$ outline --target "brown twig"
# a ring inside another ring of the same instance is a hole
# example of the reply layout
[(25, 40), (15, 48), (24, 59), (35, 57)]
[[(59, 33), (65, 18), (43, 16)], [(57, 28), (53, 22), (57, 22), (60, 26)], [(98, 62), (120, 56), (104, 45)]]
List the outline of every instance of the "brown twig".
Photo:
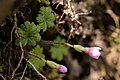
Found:
[(107, 8), (106, 12), (111, 16), (114, 21), (116, 28), (119, 28), (120, 26), (119, 21), (119, 17), (110, 9), (112, 8)]
[(75, 31), (75, 29), (71, 24), (71, 27), (70, 34), (69, 34), (67, 42), (68, 42), (72, 35)]
[(1, 78), (4, 80), (6, 80), (2, 74), (0, 73)]
[(14, 31), (17, 26), (17, 22), (16, 13), (14, 15), (14, 25), (11, 31), (11, 36), (10, 45), (10, 49), (9, 62), (9, 73), (10, 75), (10, 71), (11, 59), (10, 61), (11, 56), (12, 44), (13, 31)]
[(106, 8), (106, 13), (108, 13), (114, 21), (116, 28), (119, 28), (120, 27), (119, 18), (112, 10), (108, 3), (105, 4)]
[(23, 79), (25, 72), (27, 68), (27, 63), (26, 65), (22, 75), (20, 79), (21, 80)]
[(14, 77), (15, 73), (19, 67), (24, 57), (24, 52), (21, 41), (20, 43), (20, 45), (21, 51), (22, 51), (20, 60), (17, 66), (13, 72), (12, 75), (12, 80)]
[(88, 15), (93, 12), (91, 11), (87, 12), (81, 13), (77, 13), (77, 15), (81, 16), (86, 15)]

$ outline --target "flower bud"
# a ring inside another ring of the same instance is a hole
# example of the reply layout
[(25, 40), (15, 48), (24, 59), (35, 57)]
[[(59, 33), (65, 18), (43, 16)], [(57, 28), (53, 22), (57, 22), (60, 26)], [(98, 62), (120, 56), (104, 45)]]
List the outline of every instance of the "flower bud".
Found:
[(52, 61), (47, 60), (46, 62), (48, 66), (52, 68), (56, 68), (57, 70), (57, 63), (56, 63)]
[(59, 70), (59, 72), (66, 73), (67, 72), (67, 68), (64, 66), (56, 63), (52, 61), (47, 60), (46, 62), (49, 67)]
[(59, 68), (58, 68), (60, 72), (65, 73), (67, 72), (67, 68), (65, 66), (61, 65), (59, 65)]
[(99, 58), (101, 54), (100, 52), (101, 48), (99, 47), (89, 47), (91, 48), (86, 47), (86, 49), (85, 47), (83, 51), (89, 55), (91, 57), (95, 59), (99, 59)]
[(73, 47), (76, 51), (81, 52), (83, 51), (84, 47), (80, 45), (73, 45)]

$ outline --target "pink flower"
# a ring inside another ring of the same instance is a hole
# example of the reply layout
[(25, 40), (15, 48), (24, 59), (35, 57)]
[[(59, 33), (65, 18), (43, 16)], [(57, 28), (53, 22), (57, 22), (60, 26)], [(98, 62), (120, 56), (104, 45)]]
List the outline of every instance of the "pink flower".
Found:
[(62, 65), (58, 65), (58, 70), (63, 73), (66, 73), (67, 72), (67, 68), (66, 67)]
[(52, 61), (47, 60), (46, 62), (49, 67), (56, 69), (60, 72), (65, 73), (67, 72), (67, 67), (63, 66), (65, 65), (58, 64)]
[(89, 55), (91, 57), (95, 59), (99, 59), (99, 58), (101, 54), (100, 52), (101, 48), (99, 47), (91, 47), (89, 48), (84, 48), (84, 50), (83, 51)]

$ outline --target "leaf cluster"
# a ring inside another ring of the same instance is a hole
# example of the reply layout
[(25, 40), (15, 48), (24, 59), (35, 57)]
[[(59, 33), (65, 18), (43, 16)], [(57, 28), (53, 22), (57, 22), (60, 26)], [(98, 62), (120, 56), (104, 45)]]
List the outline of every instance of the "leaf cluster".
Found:
[(49, 7), (41, 7), (38, 15), (36, 18), (37, 21), (39, 26), (40, 26), (44, 33), (47, 29), (48, 28), (50, 28), (54, 26), (54, 22), (55, 18), (54, 14), (52, 13), (52, 9)]
[(33, 21), (31, 24), (29, 21), (25, 21), (27, 22), (24, 22), (24, 24), (21, 24), (21, 28), (18, 28), (19, 37), (20, 37), (19, 41), (21, 42), (23, 46), (26, 46), (26, 44), (30, 45), (35, 46), (37, 41), (38, 41), (42, 38), (41, 37), (39, 33), (40, 31), (40, 26), (36, 26)]

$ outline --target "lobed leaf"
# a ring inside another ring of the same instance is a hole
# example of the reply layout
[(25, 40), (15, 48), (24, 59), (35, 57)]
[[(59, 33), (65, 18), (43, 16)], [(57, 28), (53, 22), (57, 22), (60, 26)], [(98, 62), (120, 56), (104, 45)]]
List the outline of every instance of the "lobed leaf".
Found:
[[(44, 65), (45, 67), (45, 62), (37, 58), (34, 58), (30, 57), (29, 61), (34, 65), (36, 69), (39, 69), (43, 67)], [(30, 64), (29, 66), (31, 68), (32, 68)]]
[[(58, 59), (56, 60), (61, 61), (66, 54), (68, 53), (68, 49), (63, 45), (55, 45), (50, 48), (51, 56), (52, 59)], [(59, 37), (58, 36), (55, 40), (55, 42), (60, 42), (58, 43), (63, 42), (61, 43), (65, 42), (65, 40)]]
[(47, 28), (50, 28), (54, 26), (54, 22), (55, 18), (54, 14), (52, 13), (52, 9), (49, 7), (41, 7), (38, 15), (36, 18), (37, 21), (39, 26), (40, 26), (43, 31), (43, 32), (47, 30)]
[[(36, 69), (43, 68), (41, 67), (45, 66), (45, 62), (44, 61), (39, 59), (32, 56), (29, 56), (29, 61), (31, 61), (36, 68)], [(43, 48), (41, 48), (38, 44), (31, 52), (37, 56), (41, 58), (42, 58), (46, 57), (43, 55)], [(31, 67), (30, 64), (29, 66)]]
[(35, 46), (37, 41), (38, 41), (42, 38), (41, 37), (39, 33), (41, 29), (40, 26), (36, 26), (33, 21), (31, 24), (29, 21), (25, 21), (27, 22), (24, 22), (24, 24), (21, 24), (21, 28), (18, 28), (18, 32), (20, 37), (20, 40), (19, 40), (22, 44), (24, 46), (28, 45), (26, 44), (30, 45)]

